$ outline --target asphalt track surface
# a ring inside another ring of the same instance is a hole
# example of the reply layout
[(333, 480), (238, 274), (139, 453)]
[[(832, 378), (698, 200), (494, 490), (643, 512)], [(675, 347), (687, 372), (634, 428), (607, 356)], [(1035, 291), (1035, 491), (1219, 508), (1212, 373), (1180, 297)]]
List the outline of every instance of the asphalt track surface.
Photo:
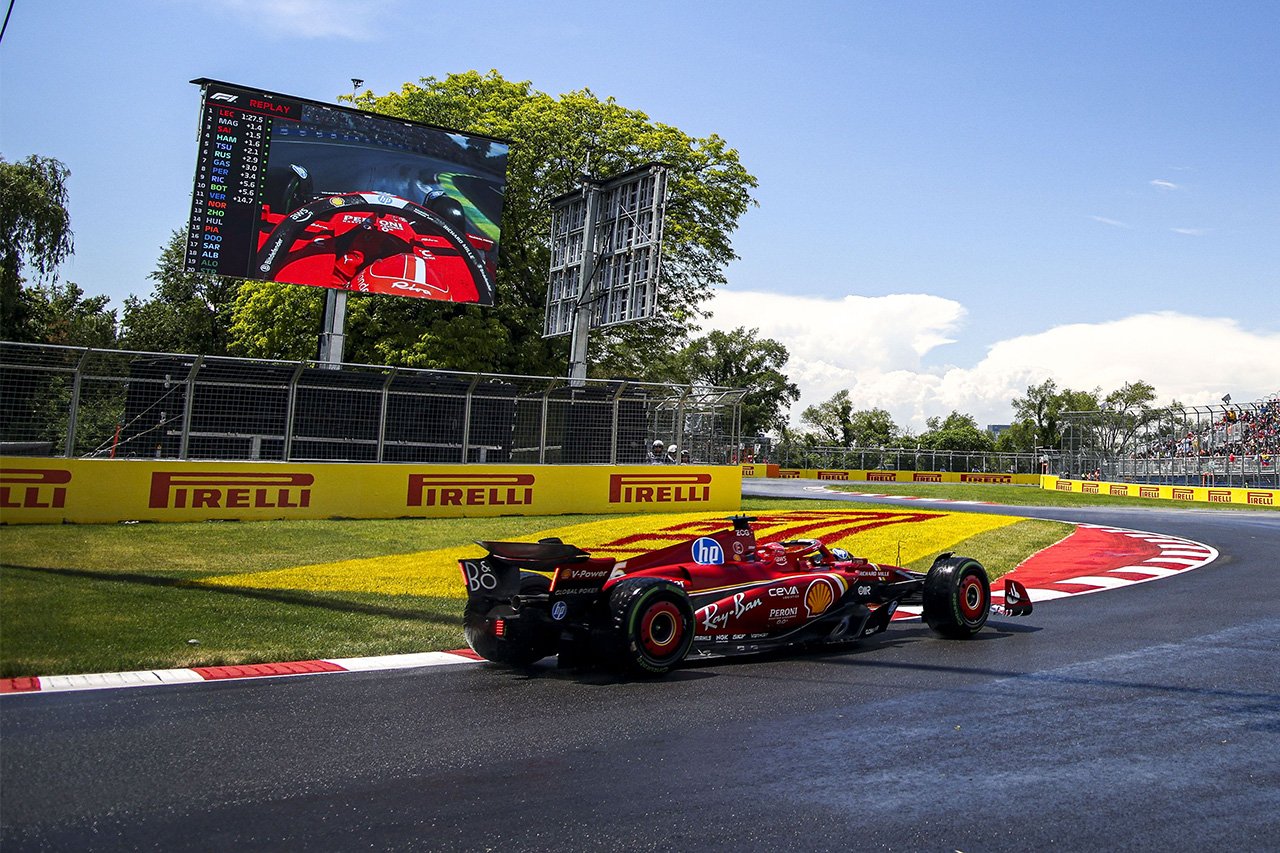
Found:
[[(1001, 620), (968, 643), (936, 639), (919, 623), (904, 624), (848, 650), (693, 664), (658, 682), (625, 681), (600, 673), (566, 673), (545, 665), (523, 672), (484, 665), (6, 697), (0, 704), (0, 846), (3, 850), (232, 849), (913, 850), (1276, 850), (1280, 828), (1280, 512), (1000, 509), (1007, 512), (1110, 524), (1185, 536), (1220, 549), (1217, 562), (1167, 579), (1041, 604), (1029, 620)], [(750, 493), (815, 497), (798, 483), (761, 481)]]

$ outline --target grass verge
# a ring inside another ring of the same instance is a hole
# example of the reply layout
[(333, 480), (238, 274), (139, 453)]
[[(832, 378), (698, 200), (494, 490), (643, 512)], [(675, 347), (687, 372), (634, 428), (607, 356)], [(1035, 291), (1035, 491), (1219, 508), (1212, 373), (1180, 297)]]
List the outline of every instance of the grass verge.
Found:
[[(272, 589), (246, 584), (205, 585), (201, 579), (466, 546), (473, 539), (529, 539), (551, 528), (618, 516), (575, 516), (432, 520), (322, 521), (162, 524), (0, 526), (0, 677), (100, 672), (390, 654), (462, 647), (459, 598), (362, 592)], [(983, 561), (995, 577), (1069, 532), (1071, 525), (1023, 520), (947, 547)], [(834, 508), (829, 501), (743, 499), (744, 512)], [(932, 555), (912, 562), (911, 568), (927, 569)]]

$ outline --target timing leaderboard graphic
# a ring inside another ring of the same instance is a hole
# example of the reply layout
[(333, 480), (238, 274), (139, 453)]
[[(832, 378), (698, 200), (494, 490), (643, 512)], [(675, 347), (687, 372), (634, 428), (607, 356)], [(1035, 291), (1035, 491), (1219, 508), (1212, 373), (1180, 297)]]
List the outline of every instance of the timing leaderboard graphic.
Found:
[(508, 149), (503, 141), (205, 79), (196, 80), (203, 90), (200, 140), (185, 262), (186, 271), (380, 294), (492, 305)]

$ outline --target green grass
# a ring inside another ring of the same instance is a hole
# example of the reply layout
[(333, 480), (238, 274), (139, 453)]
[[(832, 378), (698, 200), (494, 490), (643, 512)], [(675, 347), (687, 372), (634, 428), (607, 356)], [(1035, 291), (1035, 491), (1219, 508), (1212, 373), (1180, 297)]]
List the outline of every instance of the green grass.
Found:
[(1276, 508), (1242, 504), (1225, 504), (1194, 501), (1162, 500), (1133, 497), (1116, 497), (1044, 490), (1034, 486), (983, 484), (836, 483), (824, 482), (826, 486), (834, 490), (871, 494), (901, 495), (962, 500), (976, 500), (1016, 506), (1075, 507), (1095, 506), (1108, 507), (1137, 507), (1165, 509), (1200, 509), (1252, 511), (1276, 511)]
[[(0, 526), (0, 677), (113, 671), (388, 654), (462, 647), (460, 599), (345, 592), (313, 592), (199, 585), (200, 578), (459, 546), (476, 539), (523, 539), (546, 529), (605, 517), (577, 516), (431, 520), (276, 521), (225, 523)], [(1071, 526), (1037, 520), (977, 535), (953, 549), (982, 561), (995, 577), (1067, 533)], [(832, 506), (828, 501), (743, 499), (744, 512)], [(911, 567), (927, 569), (930, 557)]]

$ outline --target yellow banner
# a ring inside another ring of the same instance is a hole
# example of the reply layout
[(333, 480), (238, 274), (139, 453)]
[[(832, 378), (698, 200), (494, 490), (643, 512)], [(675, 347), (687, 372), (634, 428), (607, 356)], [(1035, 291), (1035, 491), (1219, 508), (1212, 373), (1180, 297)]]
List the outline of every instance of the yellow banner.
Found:
[(782, 478), (858, 482), (913, 483), (967, 483), (1021, 485), (1039, 485), (1042, 477), (1036, 474), (993, 473), (973, 472), (936, 472), (901, 470), (790, 469), (780, 468), (775, 476)]
[(1277, 506), (1280, 499), (1280, 490), (1243, 488), (1180, 486), (1136, 484), (1086, 480), (1074, 480), (1049, 476), (1040, 477), (1040, 485), (1043, 489), (1096, 495), (1231, 504), (1235, 503), (1269, 507)]
[(196, 462), (1, 457), (0, 462), (0, 523), (105, 523), (129, 520), (154, 521), (242, 520), (324, 518), (470, 517), (509, 515), (554, 515), (570, 513), (727, 512), (740, 508), (741, 470), (738, 466), (637, 466), (437, 465), (326, 463)]

